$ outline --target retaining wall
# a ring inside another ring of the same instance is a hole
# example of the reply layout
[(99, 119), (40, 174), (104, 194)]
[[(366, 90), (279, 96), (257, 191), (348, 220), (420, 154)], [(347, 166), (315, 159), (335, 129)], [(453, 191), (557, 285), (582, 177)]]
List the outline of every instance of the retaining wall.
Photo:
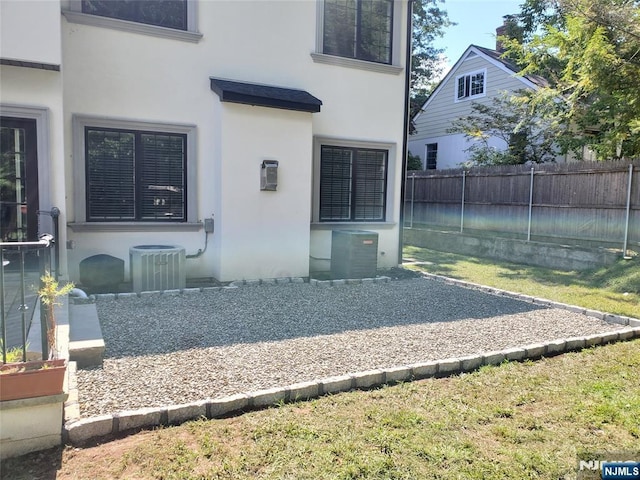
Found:
[(584, 270), (613, 264), (621, 257), (620, 253), (609, 249), (601, 248), (587, 248), (498, 237), (488, 237), (456, 232), (409, 228), (404, 228), (404, 245), (410, 245), (438, 251), (489, 258), (530, 265), (565, 270)]

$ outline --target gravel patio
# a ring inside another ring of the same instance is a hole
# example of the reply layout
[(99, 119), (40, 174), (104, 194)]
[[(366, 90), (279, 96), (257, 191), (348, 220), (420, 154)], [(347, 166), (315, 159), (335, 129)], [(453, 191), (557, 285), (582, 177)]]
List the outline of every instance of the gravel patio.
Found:
[(97, 300), (97, 307), (106, 347), (103, 367), (77, 371), (81, 417), (87, 417), (133, 409), (185, 403), (349, 373), (485, 352), (562, 338), (606, 332), (622, 327), (560, 308), (548, 308), (470, 288), (464, 288), (428, 278), (415, 278), (388, 282), (330, 286), (320, 286), (307, 283), (265, 284), (176, 295), (158, 294)]

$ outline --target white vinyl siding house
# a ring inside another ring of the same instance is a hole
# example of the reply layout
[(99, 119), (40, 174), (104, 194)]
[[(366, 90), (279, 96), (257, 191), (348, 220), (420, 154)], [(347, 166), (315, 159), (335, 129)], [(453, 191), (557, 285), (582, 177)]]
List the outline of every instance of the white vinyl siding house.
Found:
[[(470, 146), (462, 134), (452, 134), (447, 131), (451, 126), (451, 121), (471, 113), (471, 106), (473, 102), (489, 104), (504, 91), (510, 92), (526, 88), (535, 88), (535, 84), (526, 78), (517, 76), (515, 71), (509, 68), (501, 61), (487, 54), (487, 49), (471, 45), (437, 87), (425, 103), (421, 110), (414, 118), (415, 133), (410, 136), (409, 149), (412, 154), (420, 156), (424, 168), (426, 168), (426, 145), (437, 144), (437, 169), (454, 168), (468, 160), (465, 150)], [(482, 75), (484, 83), (482, 93), (472, 94), (471, 83), (478, 74)], [(468, 86), (468, 95), (460, 98), (460, 79), (466, 79), (470, 82)], [(498, 148), (507, 148), (501, 140), (495, 139), (492, 144)]]
[[(1, 115), (36, 118), (42, 127), (38, 132), (44, 162), (39, 209), (47, 210), (56, 205), (61, 211), (61, 274), (77, 283), (81, 260), (103, 253), (125, 261), (125, 278), (129, 277), (129, 248), (138, 245), (179, 245), (185, 248), (187, 277), (213, 277), (221, 281), (248, 279), (308, 276), (311, 270), (329, 269), (332, 230), (362, 229), (379, 233), (378, 267), (396, 267), (399, 249), (408, 0), (355, 1), (360, 8), (357, 50), (331, 35), (332, 7), (347, 5), (340, 0), (245, 2), (239, 1), (173, 0), (167, 4), (177, 13), (168, 19), (155, 15), (163, 2), (136, 2), (154, 7), (146, 11), (118, 9), (126, 4), (106, 2), (102, 11), (91, 11), (83, 0), (40, 1), (2, 0)], [(365, 185), (352, 190), (353, 209), (336, 217), (321, 215), (323, 188), (333, 180), (321, 172), (323, 147), (355, 152), (358, 163), (368, 169)], [(272, 191), (261, 190), (261, 165), (266, 161), (278, 161), (277, 188)], [(214, 233), (205, 233), (204, 224), (215, 223)], [(371, 101), (371, 90), (381, 93), (375, 103)], [(369, 163), (363, 161), (368, 152), (376, 152)], [(148, 171), (161, 172), (150, 179)]]

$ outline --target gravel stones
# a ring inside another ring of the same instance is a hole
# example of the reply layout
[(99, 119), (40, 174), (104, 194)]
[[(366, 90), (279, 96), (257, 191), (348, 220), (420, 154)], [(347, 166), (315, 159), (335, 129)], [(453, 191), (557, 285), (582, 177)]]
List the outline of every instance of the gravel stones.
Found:
[(208, 291), (187, 295), (152, 294), (98, 300), (97, 307), (106, 346), (103, 368), (78, 371), (80, 414), (85, 417), (141, 408), (186, 403), (245, 392), (264, 390), (317, 379), (510, 348), (547, 341), (611, 331), (619, 328), (600, 319), (558, 308), (550, 308), (428, 279), (421, 278), (379, 283), (348, 284), (323, 288), (304, 283), (247, 285), (239, 288)]

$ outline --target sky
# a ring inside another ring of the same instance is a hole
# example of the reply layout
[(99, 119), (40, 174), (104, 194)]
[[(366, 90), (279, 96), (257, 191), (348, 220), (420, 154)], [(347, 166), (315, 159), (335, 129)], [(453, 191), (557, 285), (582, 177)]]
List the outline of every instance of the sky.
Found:
[(473, 44), (489, 48), (495, 48), (495, 29), (503, 23), (503, 16), (520, 12), (519, 6), (524, 0), (445, 0), (442, 8), (448, 12), (450, 20), (458, 24), (448, 28), (444, 37), (436, 41), (436, 47), (446, 48), (444, 53), (448, 59), (448, 65), (452, 66), (459, 58), (469, 45)]

